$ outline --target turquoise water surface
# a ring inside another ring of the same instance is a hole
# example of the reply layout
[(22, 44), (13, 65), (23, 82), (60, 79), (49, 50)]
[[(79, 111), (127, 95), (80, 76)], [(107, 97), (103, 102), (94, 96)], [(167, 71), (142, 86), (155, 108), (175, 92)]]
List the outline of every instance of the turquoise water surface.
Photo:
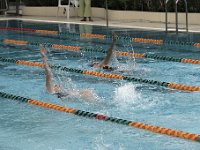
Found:
[[(45, 74), (44, 69), (17, 65), (10, 63), (0, 62), (0, 91), (12, 94), (70, 107), (90, 112), (103, 114), (111, 117), (115, 117), (184, 131), (199, 134), (200, 114), (200, 92), (192, 92), (180, 91), (154, 85), (117, 80), (101, 78), (58, 70), (53, 70), (54, 79), (68, 90), (75, 89), (91, 89), (96, 95), (96, 99), (89, 101), (82, 99), (72, 98), (61, 100), (45, 91)], [(30, 105), (6, 99), (0, 98), (0, 150), (70, 150), (84, 149), (99, 150), (124, 150), (128, 149), (147, 150), (198, 150), (200, 145), (196, 142), (172, 137), (113, 123), (80, 117)], [(131, 77), (196, 86), (200, 86), (200, 65), (164, 61), (151, 59), (133, 58), (114, 56), (111, 65), (121, 68), (114, 73)], [(176, 41), (197, 42), (200, 36), (197, 34), (184, 34), (176, 35), (172, 33), (167, 34), (163, 32), (147, 31), (139, 31), (135, 29), (130, 29), (108, 28), (97, 26), (91, 26), (73, 25), (57, 24), (40, 23), (13, 20), (9, 21), (0, 21), (0, 27), (27, 28), (32, 29), (51, 30), (69, 33), (77, 33), (88, 32), (96, 34), (104, 34), (110, 36), (113, 30), (119, 36), (138, 37)], [(104, 40), (79, 38), (78, 36), (72, 36), (65, 34), (61, 36), (48, 36), (40, 34), (24, 32), (9, 31), (1, 30), (1, 40), (6, 39), (24, 40), (41, 43), (52, 43), (70, 45), (93, 48), (99, 48), (107, 50), (111, 42), (111, 39)], [(138, 53), (146, 53), (179, 58), (183, 58), (200, 59), (200, 49), (194, 47), (189, 45), (165, 44), (161, 45), (127, 42), (123, 42), (118, 40), (115, 49), (122, 51), (126, 51)], [(99, 52), (78, 52), (57, 50), (47, 47), (49, 62), (50, 64), (85, 70), (102, 71), (89, 67), (93, 61), (100, 61), (104, 58), (104, 54)], [(38, 46), (22, 46), (11, 44), (7, 44), (0, 42), (0, 57), (21, 60), (42, 62)], [(127, 70), (122, 73), (121, 70)]]

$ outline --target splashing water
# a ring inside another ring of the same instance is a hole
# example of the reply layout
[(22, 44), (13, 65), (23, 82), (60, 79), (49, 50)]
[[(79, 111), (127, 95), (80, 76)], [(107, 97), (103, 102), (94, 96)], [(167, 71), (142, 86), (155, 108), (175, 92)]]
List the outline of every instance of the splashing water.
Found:
[(63, 89), (64, 89), (71, 90), (69, 89), (73, 90), (77, 89), (76, 85), (75, 85), (70, 77), (67, 77), (70, 75), (66, 72), (64, 72), (59, 69), (60, 70), (55, 70), (55, 71), (54, 75), (55, 73), (54, 82), (58, 82), (61, 86)]
[(116, 88), (114, 92), (114, 101), (119, 105), (123, 107), (126, 107), (130, 105), (137, 104), (141, 98), (141, 97), (140, 93), (137, 92), (135, 88), (136, 88), (135, 85), (131, 84), (133, 83), (130, 83), (126, 84), (122, 86)]
[(125, 83), (127, 84), (117, 87), (114, 91), (113, 101), (115, 102), (115, 105), (117, 105), (119, 109), (133, 109), (133, 107), (135, 111), (143, 109), (144, 110), (151, 109), (155, 107), (155, 106), (159, 106), (169, 104), (169, 102), (163, 101), (161, 101), (159, 97), (154, 97), (152, 98), (144, 96), (146, 95), (141, 95), (139, 91), (136, 90), (136, 85), (135, 85), (132, 83)]
[[(135, 57), (128, 57), (128, 59), (126, 61), (127, 66), (126, 67), (125, 65), (126, 69), (130, 70), (134, 70), (136, 67)], [(126, 50), (126, 51), (130, 51), (130, 52), (134, 53), (134, 49), (132, 43), (132, 41), (129, 41), (126, 46), (125, 44), (124, 47)], [(127, 35), (130, 39), (130, 36), (127, 31)]]
[[(123, 64), (121, 63), (120, 65), (118, 61), (116, 61), (117, 59), (115, 58), (113, 62), (118, 66), (119, 70), (131, 73), (136, 67), (135, 57), (127, 57), (124, 63)], [(132, 43), (132, 41), (126, 41), (123, 45), (123, 50), (121, 50), (117, 47), (116, 46), (117, 51), (121, 51), (130, 52), (134, 53), (134, 49)], [(127, 31), (126, 33), (127, 37), (129, 37), (131, 39), (129, 34), (128, 33)]]
[(57, 70), (56, 75), (54, 79), (55, 81), (53, 82), (58, 83), (59, 83), (60, 86), (63, 93), (67, 93), (69, 94), (65, 97), (63, 97), (63, 99), (67, 98), (68, 99), (72, 99), (76, 98), (79, 99), (83, 99), (87, 102), (97, 102), (95, 101), (99, 100), (99, 96), (96, 93), (94, 89), (90, 88), (78, 88), (75, 83), (74, 84), (72, 80), (69, 76), (68, 78), (68, 73), (65, 73), (60, 70)]

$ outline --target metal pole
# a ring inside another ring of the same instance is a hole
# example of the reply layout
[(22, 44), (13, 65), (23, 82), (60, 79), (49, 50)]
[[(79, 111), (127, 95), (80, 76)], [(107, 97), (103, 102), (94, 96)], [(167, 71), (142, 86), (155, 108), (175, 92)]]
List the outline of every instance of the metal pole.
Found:
[(188, 33), (188, 11), (187, 0), (185, 0), (185, 4), (186, 14), (186, 30)]
[(0, 11), (1, 11), (5, 13), (6, 13), (6, 12), (8, 9), (8, 5), (7, 0), (2, 1), (4, 0), (0, 0)]
[(165, 3), (165, 21), (166, 33), (168, 30), (168, 13), (167, 6), (168, 0), (166, 0)]
[(19, 10), (20, 0), (16, 0), (16, 15), (19, 15)]
[(176, 33), (178, 33), (178, 12), (177, 5), (179, 1), (180, 0), (176, 0), (175, 5), (176, 17)]
[(109, 26), (108, 15), (108, 5), (107, 0), (106, 1), (106, 26), (108, 27)]
[(8, 2), (9, 1), (5, 0), (6, 6), (6, 12), (9, 8), (8, 7)]

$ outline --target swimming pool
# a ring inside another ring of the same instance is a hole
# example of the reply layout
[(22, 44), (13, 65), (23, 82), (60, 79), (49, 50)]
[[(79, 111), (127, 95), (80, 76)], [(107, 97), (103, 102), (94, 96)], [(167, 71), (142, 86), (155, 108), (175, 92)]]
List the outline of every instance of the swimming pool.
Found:
[[(96, 101), (89, 102), (79, 99), (69, 99), (61, 100), (47, 93), (45, 89), (45, 75), (43, 69), (37, 67), (21, 65), (4, 60), (24, 60), (32, 62), (41, 62), (41, 57), (39, 52), (38, 43), (45, 43), (48, 51), (49, 63), (55, 66), (59, 66), (81, 70), (88, 70), (98, 72), (103, 70), (94, 70), (88, 65), (93, 61), (102, 60), (104, 55), (100, 50), (107, 50), (111, 42), (111, 31), (115, 31), (119, 37), (127, 37), (164, 40), (164, 44), (156, 44), (152, 42), (154, 40), (143, 40), (143, 42), (133, 42), (126, 39), (117, 40), (116, 49), (119, 51), (123, 51), (162, 56), (177, 58), (181, 58), (200, 59), (199, 55), (200, 49), (192, 44), (198, 43), (199, 35), (198, 33), (179, 34), (150, 31), (139, 31), (135, 29), (130, 29), (108, 28), (97, 26), (39, 23), (23, 21), (12, 20), (0, 22), (1, 28), (8, 28), (1, 30), (0, 57), (4, 59), (0, 63), (1, 72), (0, 77), (0, 90), (6, 93), (52, 103), (77, 109), (113, 117), (140, 122), (144, 123), (199, 134), (199, 101), (200, 93), (172, 89), (168, 87), (142, 82), (143, 80), (132, 82), (128, 80), (123, 80), (104, 78), (61, 70), (54, 69), (53, 71), (56, 79), (63, 82), (62, 85), (69, 89), (74, 88), (87, 88), (94, 89), (98, 97)], [(13, 149), (18, 150), (28, 149), (33, 150), (39, 149), (46, 150), (89, 149), (121, 149), (153, 149), (199, 149), (199, 143), (193, 141), (181, 139), (151, 132), (118, 124), (86, 118), (42, 108), (3, 98), (0, 98), (0, 149), (7, 150)], [(146, 58), (135, 58), (123, 56), (117, 56), (113, 58), (112, 65), (117, 66), (124, 70), (128, 70), (128, 72), (116, 72), (122, 76), (133, 78), (145, 79), (163, 82), (181, 84), (195, 86), (200, 86), (200, 81), (199, 64), (194, 64)], [(50, 44), (69, 45), (86, 48), (79, 52), (75, 51), (69, 51), (52, 48)], [(78, 33), (88, 33), (109, 36), (105, 39), (80, 37)], [(31, 32), (29, 31), (38, 30), (58, 31), (67, 34), (58, 35)], [(25, 45), (20, 45), (18, 40), (30, 42)], [(14, 43), (5, 41), (5, 39), (15, 40)], [(114, 72), (106, 72), (107, 75)], [(18, 29), (27, 29), (22, 31)]]

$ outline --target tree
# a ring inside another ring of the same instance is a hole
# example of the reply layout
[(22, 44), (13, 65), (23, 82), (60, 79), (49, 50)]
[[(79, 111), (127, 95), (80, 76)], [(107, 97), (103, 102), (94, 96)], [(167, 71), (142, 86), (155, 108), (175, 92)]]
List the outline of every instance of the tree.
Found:
[[(108, 8), (114, 10), (128, 10), (147, 11), (153, 11), (164, 12), (165, 10), (165, 1), (167, 0), (107, 0), (108, 2)], [(58, 0), (23, 0), (24, 4), (27, 6), (57, 6), (58, 4)], [(200, 12), (200, 0), (188, 0), (188, 8), (189, 12)], [(105, 0), (92, 0), (92, 6), (94, 7), (98, 7), (105, 8)], [(168, 11), (174, 12), (175, 0), (169, 0), (168, 5)], [(183, 12), (185, 11), (185, 7), (184, 0), (180, 0), (180, 1), (178, 4), (178, 11)], [(68, 0), (66, 0), (66, 3), (68, 3)]]

